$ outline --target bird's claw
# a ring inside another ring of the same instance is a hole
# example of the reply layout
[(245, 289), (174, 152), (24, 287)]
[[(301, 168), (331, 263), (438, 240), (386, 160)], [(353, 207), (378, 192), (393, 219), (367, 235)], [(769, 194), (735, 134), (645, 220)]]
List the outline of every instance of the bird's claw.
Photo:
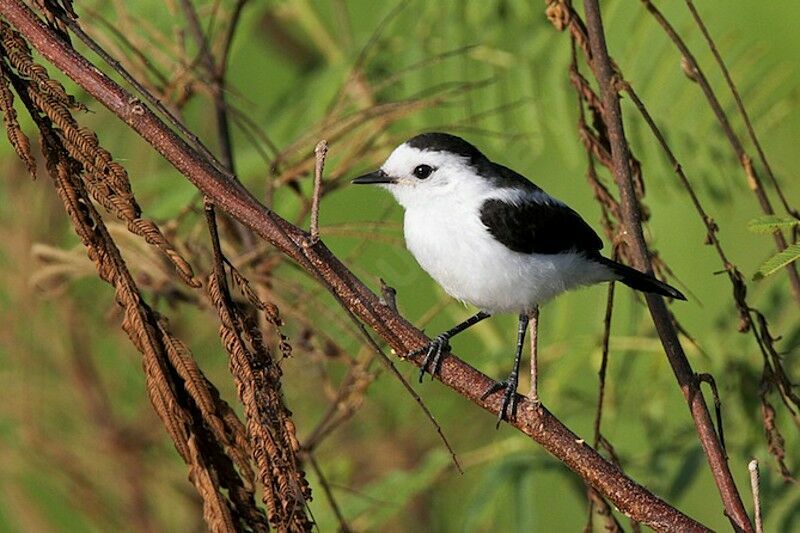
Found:
[(440, 371), (444, 353), (449, 352), (450, 348), (448, 338), (443, 335), (439, 335), (430, 341), (426, 346), (409, 352), (408, 357), (414, 357), (425, 352), (425, 356), (420, 367), (419, 382), (422, 383), (425, 372), (431, 372), (431, 379)]
[[(481, 400), (484, 400), (499, 390), (505, 390), (503, 398), (503, 402), (500, 410), (496, 427), (499, 428), (500, 424), (503, 420), (508, 421), (512, 419), (516, 419), (518, 401), (516, 392), (518, 383), (518, 377), (513, 375), (505, 380), (495, 383), (481, 396)], [(509, 406), (511, 417), (508, 416), (509, 412)]]

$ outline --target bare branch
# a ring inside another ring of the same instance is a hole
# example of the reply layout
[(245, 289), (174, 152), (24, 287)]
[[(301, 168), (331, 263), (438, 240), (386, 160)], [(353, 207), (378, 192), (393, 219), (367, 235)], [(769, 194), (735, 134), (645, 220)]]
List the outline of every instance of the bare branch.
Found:
[(763, 533), (762, 517), (761, 510), (760, 492), (759, 477), (760, 479), (758, 461), (754, 458), (748, 465), (748, 469), (750, 477), (751, 490), (754, 504), (754, 518), (756, 533)]
[(319, 230), (319, 206), (321, 194), (323, 170), (328, 149), (327, 141), (323, 139), (316, 146), (314, 151), (315, 155), (315, 169), (310, 221), (310, 244), (314, 244), (318, 242), (320, 237)]

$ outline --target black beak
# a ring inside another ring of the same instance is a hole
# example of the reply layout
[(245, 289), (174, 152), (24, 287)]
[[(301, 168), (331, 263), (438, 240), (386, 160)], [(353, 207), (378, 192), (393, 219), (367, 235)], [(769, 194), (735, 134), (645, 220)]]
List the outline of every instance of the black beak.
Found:
[(388, 175), (382, 170), (378, 170), (353, 179), (352, 182), (354, 184), (388, 184), (395, 183), (396, 179)]

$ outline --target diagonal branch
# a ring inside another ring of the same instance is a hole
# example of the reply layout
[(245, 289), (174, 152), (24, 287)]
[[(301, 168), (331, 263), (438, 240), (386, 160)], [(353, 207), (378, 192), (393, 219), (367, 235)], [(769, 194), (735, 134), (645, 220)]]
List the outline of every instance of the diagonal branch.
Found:
[[(237, 181), (227, 176), (167, 127), (151, 110), (106, 76), (45, 25), (19, 0), (1, 0), (0, 14), (16, 27), (42, 55), (137, 132), (221, 209), (254, 231), (296, 262), (331, 292), (341, 304), (365, 322), (399, 354), (424, 345), (427, 340), (423, 334), (386, 305), (345, 267), (322, 242), (309, 245), (309, 235), (262, 205)], [(627, 515), (659, 531), (709, 531), (705, 527), (673, 508), (622, 473), (618, 468), (604, 459), (541, 405), (534, 405), (523, 397), (519, 397), (519, 411), (513, 426), (528, 435), (579, 475), (584, 480)], [(493, 397), (482, 400), (481, 395), (492, 383), (491, 379), (452, 355), (444, 360), (439, 379), (447, 386), (484, 409), (495, 414), (499, 413), (501, 399)], [(420, 365), (420, 360), (412, 359), (413, 364)]]
[[(624, 131), (618, 92), (619, 80), (607, 50), (598, 0), (584, 0), (586, 23), (592, 56), (591, 61), (599, 83), (603, 106), (604, 121), (606, 125), (612, 153), (614, 176), (620, 191), (623, 221), (626, 227), (629, 246), (633, 257), (640, 269), (652, 272), (652, 267), (641, 224), (642, 219), (634, 188), (633, 176), (629, 162), (630, 154)], [(646, 300), (669, 361), (689, 406), (702, 445), (723, 502), (727, 516), (737, 530), (752, 531), (751, 525), (727, 463), (727, 458), (716, 433), (699, 386), (699, 382), (680, 344), (677, 332), (663, 298), (653, 294), (646, 294)]]

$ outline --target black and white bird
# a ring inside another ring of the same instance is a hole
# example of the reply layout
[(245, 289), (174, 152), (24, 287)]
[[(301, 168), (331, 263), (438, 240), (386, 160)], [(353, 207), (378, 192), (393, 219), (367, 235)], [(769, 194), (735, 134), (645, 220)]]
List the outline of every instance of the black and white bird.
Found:
[[(390, 192), (405, 210), (404, 231), (406, 246), (422, 267), (450, 295), (479, 309), (478, 313), (435, 338), (426, 346), (408, 355), (425, 353), (420, 379), (426, 370), (437, 374), (452, 337), (493, 314), (511, 312), (519, 314), (518, 339), (513, 370), (507, 379), (495, 384), (483, 397), (505, 389), (500, 421), (516, 414), (516, 393), (522, 349), (529, 320), (538, 316), (538, 306), (569, 289), (602, 282), (619, 281), (637, 290), (685, 300), (681, 292), (649, 275), (601, 256), (602, 241), (580, 215), (523, 176), (504, 166), (491, 161), (470, 143), (456, 136), (444, 133), (423, 133), (397, 146), (379, 170), (354, 179), (354, 184), (379, 184)], [(533, 377), (531, 398), (538, 401)], [(533, 369), (536, 354), (532, 353)]]

